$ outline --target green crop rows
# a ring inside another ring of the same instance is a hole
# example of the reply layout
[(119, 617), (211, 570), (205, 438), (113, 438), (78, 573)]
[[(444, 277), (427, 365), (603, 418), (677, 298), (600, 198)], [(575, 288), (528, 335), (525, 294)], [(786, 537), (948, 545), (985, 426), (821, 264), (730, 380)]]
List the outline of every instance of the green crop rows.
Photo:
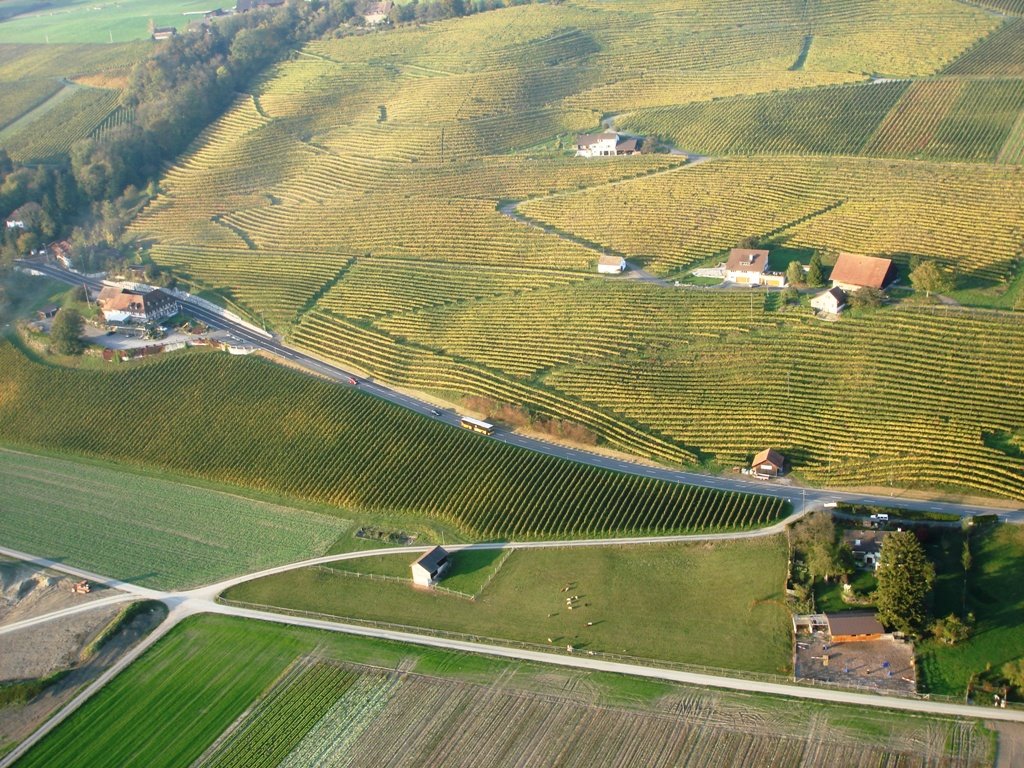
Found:
[[(216, 480), (280, 492), (349, 509), (427, 515), (457, 527), (468, 535), (518, 537), (566, 535), (603, 535), (625, 531), (667, 532), (761, 525), (783, 513), (782, 500), (707, 490), (604, 471), (517, 449), (436, 423), (347, 388), (317, 381), (254, 358), (232, 359), (211, 354), (173, 358), (125, 372), (70, 371), (36, 365), (6, 342), (0, 349), (3, 372), (0, 439), (152, 465)], [(149, 433), (145, 442), (131, 438), (144, 423)], [(61, 401), (59, 412), (44, 405)], [(134, 397), (122, 397), (126, 387)]]
[(6, 545), (35, 555), (62, 560), (105, 575), (153, 587), (176, 588), (195, 586), (270, 566), (324, 554), (349, 525), (346, 520), (106, 468), (0, 449), (0, 482), (5, 490), (0, 503), (0, 537)]

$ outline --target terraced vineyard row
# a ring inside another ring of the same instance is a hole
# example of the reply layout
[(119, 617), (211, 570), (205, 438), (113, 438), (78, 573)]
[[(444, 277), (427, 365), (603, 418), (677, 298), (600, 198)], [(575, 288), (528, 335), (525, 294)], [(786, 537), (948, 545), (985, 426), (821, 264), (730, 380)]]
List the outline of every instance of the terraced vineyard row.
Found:
[(20, 128), (17, 133), (4, 141), (4, 146), (11, 158), (21, 161), (41, 161), (52, 160), (68, 152), (73, 143), (90, 135), (117, 107), (121, 95), (118, 91), (102, 89), (82, 88), (61, 101), (42, 115)]
[(582, 273), (523, 268), (497, 270), (493, 268), (430, 262), (418, 260), (402, 260), (373, 257), (358, 260), (317, 304), (321, 308), (352, 318), (367, 318), (480, 298), (531, 291), (554, 285), (565, 285), (590, 277)]
[(486, 397), (500, 402), (526, 406), (534, 413), (585, 425), (611, 444), (635, 453), (677, 463), (694, 461), (696, 456), (685, 448), (644, 430), (618, 415), (611, 415), (586, 403), (549, 390), (538, 388), (478, 364), (454, 360), (432, 352), (400, 344), (391, 336), (319, 310), (307, 314), (292, 336), (297, 344), (321, 356), (370, 373), (387, 381), (424, 389), (437, 389)]
[(857, 154), (882, 120), (908, 87), (906, 82), (885, 83), (810, 89), (699, 103), (634, 112), (621, 122), (623, 127), (633, 132), (660, 136), (679, 146), (705, 154)]
[(948, 160), (990, 161), (995, 160), (1019, 116), (1024, 114), (1024, 88), (1019, 80), (964, 81), (940, 79), (916, 82), (889, 115), (865, 150), (865, 154), (881, 156), (909, 156)]
[(424, 346), (437, 348), (452, 356), (471, 359), (513, 375), (529, 377), (546, 368), (645, 349), (652, 354), (683, 337), (714, 339), (733, 333), (749, 333), (753, 327), (767, 324), (763, 310), (764, 294), (755, 295), (669, 292), (659, 287), (592, 280), (585, 283), (424, 312), (402, 314), (379, 321), (377, 325), (394, 336)]
[[(894, 255), (901, 261), (914, 254), (957, 264), (961, 272), (997, 281), (1014, 273), (1020, 245), (1019, 222), (1024, 220), (1024, 184), (1014, 169), (980, 165), (956, 167), (914, 162), (792, 158), (731, 159), (706, 163), (684, 171), (620, 183), (603, 189), (530, 201), (520, 206), (521, 213), (632, 257), (651, 259), (648, 266), (663, 272), (700, 261), (731, 247), (748, 235), (784, 230), (795, 244), (831, 250)], [(643, 219), (630, 215), (637, 210), (648, 213)]]
[[(994, 31), (974, 45), (969, 51), (955, 61), (945, 70), (945, 74), (954, 75), (977, 75), (1024, 76), (1024, 18), (1010, 18)], [(1021, 0), (1021, 13), (1024, 13), (1024, 0)]]
[(884, 311), (829, 327), (797, 315), (775, 330), (726, 337), (710, 344), (688, 336), (657, 359), (625, 357), (559, 369), (544, 379), (548, 385), (633, 418), (688, 445), (699, 446), (725, 463), (741, 463), (761, 444), (777, 445), (814, 482), (853, 485), (884, 484), (927, 484), (966, 487), (998, 495), (1024, 499), (1024, 474), (1018, 458), (988, 444), (985, 434), (1013, 432), (1024, 419), (1024, 404), (1016, 394), (1024, 357), (1020, 322), (957, 315), (955, 321), (926, 311)]
[[(761, 525), (784, 512), (780, 499), (713, 492), (602, 471), (506, 446), (488, 439), (443, 426), (347, 388), (315, 380), (254, 358), (232, 359), (211, 353), (172, 358), (123, 372), (71, 371), (34, 364), (7, 342), (0, 347), (0, 390), (6, 394), (0, 409), (0, 439), (158, 467), (356, 510), (425, 515), (462, 529), (466, 535), (486, 537), (601, 535), (627, 531), (666, 531)], [(141, 423), (147, 424), (147, 440), (133, 439)], [(167, 402), (190, 403), (188, 408), (166, 409)], [(62, 402), (59, 413), (43, 404)], [(123, 398), (127, 386), (134, 397)], [(116, 410), (116, 422), (107, 415)]]
[(1024, 112), (1024, 91), (1019, 80), (964, 80), (934, 79), (913, 82), (900, 81), (802, 90), (636, 111), (622, 121), (624, 127), (634, 132), (661, 135), (677, 145), (705, 154), (865, 154), (890, 157), (919, 157), (946, 160), (994, 161), (1017, 117)]

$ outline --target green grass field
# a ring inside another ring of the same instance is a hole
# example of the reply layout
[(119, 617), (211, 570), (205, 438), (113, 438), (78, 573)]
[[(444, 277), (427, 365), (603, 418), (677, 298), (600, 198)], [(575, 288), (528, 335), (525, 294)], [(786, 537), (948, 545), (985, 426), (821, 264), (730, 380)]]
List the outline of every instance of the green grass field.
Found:
[[(318, 380), (255, 357), (238, 358), (214, 353), (178, 355), (134, 367), (120, 366), (110, 370), (73, 370), (29, 360), (11, 341), (0, 345), (0, 440), (150, 467), (333, 506), (345, 517), (362, 513), (414, 516), (454, 527), (467, 537), (598, 536), (620, 531), (662, 532), (762, 525), (778, 518), (786, 509), (779, 499), (711, 491), (601, 470), (500, 444), (412, 413), (349, 387)], [(145, 425), (146, 440), (138, 439), (140, 425)]]
[[(952, 647), (930, 640), (917, 649), (924, 690), (947, 695), (963, 695), (971, 676), (984, 672), (988, 664), (998, 671), (1004, 663), (1024, 656), (1024, 530), (1015, 525), (1001, 525), (974, 534), (972, 546), (974, 564), (967, 581), (967, 610), (974, 612), (978, 624), (967, 642)], [(960, 536), (956, 535), (945, 548), (948, 552), (943, 556), (941, 547), (933, 548), (932, 556), (938, 555), (935, 613), (940, 616), (963, 612), (963, 573), (960, 563)]]
[(37, 556), (53, 559), (142, 585), (169, 589), (195, 586), (266, 567), (324, 554), (351, 525), (343, 519), (99, 466), (0, 449), (0, 483), (5, 489), (0, 504), (0, 540), (4, 545)]
[[(202, 17), (183, 14), (212, 10), (215, 6), (196, 0), (144, 0), (140, 2), (120, 3), (109, 0), (98, 3), (85, 0), (60, 0), (48, 3), (38, 3), (31, 0), (16, 0), (5, 13), (6, 18), (0, 22), (0, 43), (116, 43), (148, 39), (150, 35), (149, 23), (151, 19), (156, 26), (175, 26), (182, 33), (190, 20)], [(16, 8), (21, 12), (16, 15), (12, 11)]]
[[(784, 674), (790, 668), (790, 621), (782, 593), (786, 567), (786, 547), (782, 538), (732, 543), (515, 551), (476, 601), (414, 589), (412, 584), (358, 578), (333, 569), (319, 568), (289, 573), (233, 588), (225, 597), (233, 600), (517, 641), (562, 648), (571, 643), (581, 651), (620, 653), (642, 658)], [(396, 563), (391, 574), (408, 576), (411, 557), (387, 557)], [(565, 602), (569, 595), (580, 595), (577, 607), (568, 611)], [(344, 568), (359, 569), (358, 561), (351, 561)]]
[[(364, 765), (415, 765), (443, 741), (446, 753), (474, 764), (503, 764), (502, 747), (511, 755), (562, 749), (569, 724), (592, 723), (577, 735), (577, 751), (592, 753), (595, 763), (624, 748), (644, 751), (645, 764), (716, 765), (739, 753), (790, 766), (822, 757), (837, 765), (897, 763), (912, 768), (941, 764), (956, 768), (976, 768), (990, 764), (990, 743), (981, 727), (948, 720), (867, 711), (753, 695), (706, 691), (621, 676), (537, 666), (222, 617), (206, 616), (187, 620), (24, 757), (18, 765), (90, 768), (99, 765), (155, 768), (188, 765), (201, 756), (221, 733), (238, 721), (230, 737), (211, 758), (215, 764), (313, 766), (329, 758)], [(807, 737), (811, 721), (829, 730), (828, 744)], [(242, 713), (260, 696), (266, 696), (245, 718)]]

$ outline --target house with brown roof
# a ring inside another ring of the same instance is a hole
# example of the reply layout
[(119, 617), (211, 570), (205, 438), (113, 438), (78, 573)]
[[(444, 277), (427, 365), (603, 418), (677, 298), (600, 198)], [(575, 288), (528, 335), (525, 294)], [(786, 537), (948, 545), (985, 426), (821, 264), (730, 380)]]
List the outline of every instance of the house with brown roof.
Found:
[(639, 138), (623, 136), (614, 132), (605, 132), (596, 134), (581, 134), (577, 136), (576, 145), (576, 157), (590, 157), (631, 155), (640, 154), (643, 140)]
[(19, 207), (10, 213), (6, 220), (6, 229), (23, 229), (36, 227), (41, 221), (44, 212), (42, 206), (34, 201), (30, 201)]
[(786, 283), (785, 275), (768, 271), (768, 266), (770, 251), (762, 249), (755, 249), (733, 248), (730, 253), (725, 265), (725, 280), (738, 285), (784, 287)]
[(882, 544), (886, 535), (886, 531), (863, 529), (843, 530), (843, 541), (850, 549), (858, 566), (870, 570), (877, 570), (880, 561)]
[(884, 633), (884, 628), (875, 617), (874, 611), (845, 611), (844, 612), (825, 614), (830, 636), (833, 643), (860, 642), (880, 639)]
[(97, 298), (97, 304), (102, 311), (106, 321), (113, 323), (145, 323), (156, 322), (174, 315), (179, 309), (177, 300), (169, 294), (159, 289), (137, 290), (108, 285), (101, 290)]
[(170, 26), (162, 26), (158, 27), (154, 27), (151, 36), (154, 41), (159, 41), (169, 39), (177, 35), (177, 31), (176, 27)]
[(419, 586), (430, 587), (443, 577), (450, 567), (449, 553), (440, 546), (436, 546), (416, 560), (411, 566), (413, 582)]
[(847, 253), (840, 253), (830, 276), (833, 286), (839, 288), (848, 293), (855, 292), (863, 288), (872, 288), (881, 290), (895, 279), (895, 268), (891, 259), (887, 259)]
[(785, 458), (781, 453), (771, 448), (767, 448), (756, 454), (751, 464), (751, 473), (758, 477), (776, 477), (784, 473)]

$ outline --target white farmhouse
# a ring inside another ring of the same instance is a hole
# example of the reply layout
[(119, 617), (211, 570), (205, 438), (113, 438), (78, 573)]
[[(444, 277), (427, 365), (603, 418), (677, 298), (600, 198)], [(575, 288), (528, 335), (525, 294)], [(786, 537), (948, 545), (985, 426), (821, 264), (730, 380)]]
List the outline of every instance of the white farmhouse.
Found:
[(786, 286), (786, 280), (783, 274), (768, 271), (769, 251), (761, 249), (743, 249), (737, 248), (731, 250), (725, 266), (725, 280), (740, 285), (782, 287)]
[(108, 285), (101, 290), (96, 300), (103, 313), (105, 321), (113, 323), (144, 323), (155, 322), (175, 315), (179, 311), (178, 302), (169, 294), (159, 289), (145, 290), (134, 290), (117, 286)]
[(450, 567), (449, 554), (441, 546), (436, 546), (423, 555), (411, 565), (412, 579), (417, 586), (430, 587), (440, 580)]
[(603, 254), (598, 259), (597, 271), (601, 274), (619, 274), (625, 271), (627, 267), (626, 261), (622, 257)]
[(597, 134), (582, 134), (577, 136), (576, 145), (576, 157), (595, 157), (640, 154), (643, 139), (623, 136), (613, 132), (604, 132)]

